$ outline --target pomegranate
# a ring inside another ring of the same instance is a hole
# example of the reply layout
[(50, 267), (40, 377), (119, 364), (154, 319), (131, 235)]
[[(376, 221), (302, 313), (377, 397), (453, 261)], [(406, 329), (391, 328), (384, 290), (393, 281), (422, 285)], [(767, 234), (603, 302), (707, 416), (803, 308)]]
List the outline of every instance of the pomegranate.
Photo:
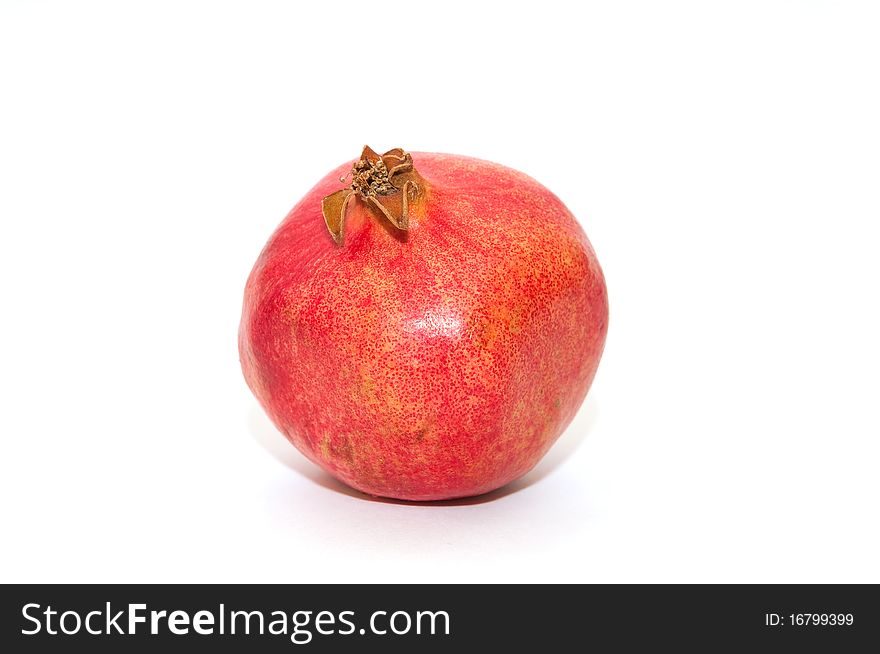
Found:
[(605, 342), (608, 310), (604, 277), (589, 240), (560, 199), (528, 176), (497, 164), (461, 156), (392, 150), (381, 156), (366, 146), (360, 158), (329, 173), (294, 207), (264, 247), (247, 282), (239, 338), (240, 358), (246, 381), (273, 422), (304, 455), (343, 482), (370, 495), (417, 501), (449, 499), (487, 493), (525, 474), (540, 460), (572, 419), (593, 380)]

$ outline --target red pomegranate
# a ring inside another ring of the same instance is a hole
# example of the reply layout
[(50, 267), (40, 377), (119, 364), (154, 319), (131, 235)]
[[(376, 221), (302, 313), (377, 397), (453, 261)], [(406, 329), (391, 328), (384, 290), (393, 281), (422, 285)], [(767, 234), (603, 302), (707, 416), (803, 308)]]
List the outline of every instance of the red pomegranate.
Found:
[(421, 501), (473, 496), (496, 489), (528, 472), (554, 443), (581, 405), (596, 372), (606, 336), (608, 309), (604, 277), (587, 237), (560, 199), (528, 176), (497, 164), (461, 156), (393, 150), (380, 156), (366, 146), (360, 159), (332, 171), (295, 206), (266, 244), (247, 282), (239, 341), (241, 363), (247, 383), (274, 423), (304, 455), (343, 482), (370, 495)]

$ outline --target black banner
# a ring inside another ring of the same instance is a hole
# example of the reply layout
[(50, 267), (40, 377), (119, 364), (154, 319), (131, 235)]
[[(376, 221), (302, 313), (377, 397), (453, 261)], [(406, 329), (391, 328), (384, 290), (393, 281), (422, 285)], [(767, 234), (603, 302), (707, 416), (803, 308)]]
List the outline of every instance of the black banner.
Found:
[(467, 651), (489, 643), (494, 651), (583, 651), (592, 647), (629, 649), (651, 647), (676, 650), (713, 651), (720, 645), (827, 651), (863, 651), (880, 643), (880, 597), (876, 586), (812, 585), (763, 586), (759, 585), (586, 586), (514, 585), (477, 586), (437, 585), (8, 585), (2, 587), (0, 652), (48, 652), (74, 649), (92, 652), (146, 651), (188, 651), (247, 652), (340, 651), (425, 652)]

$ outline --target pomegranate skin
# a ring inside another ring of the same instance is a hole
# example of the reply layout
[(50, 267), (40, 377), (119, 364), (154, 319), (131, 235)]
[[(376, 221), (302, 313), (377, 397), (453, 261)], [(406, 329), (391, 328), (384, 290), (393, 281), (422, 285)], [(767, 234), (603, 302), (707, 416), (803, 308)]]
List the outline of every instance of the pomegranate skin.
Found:
[(349, 486), (371, 495), (415, 501), (450, 499), (481, 494), (498, 488), (525, 474), (540, 460), (576, 414), (593, 380), (604, 346), (609, 316), (604, 276), (587, 237), (563, 203), (547, 189), (524, 174), (490, 162), (447, 154), (411, 153), (423, 194), (411, 208), (409, 232), (401, 232), (360, 201), (350, 202), (341, 245), (334, 243), (322, 215), (322, 198), (345, 186), (338, 180), (353, 167), (348, 162), (325, 176), (290, 212), (264, 247), (247, 282), (239, 338), (240, 359), (247, 383), (276, 426), (309, 459)]

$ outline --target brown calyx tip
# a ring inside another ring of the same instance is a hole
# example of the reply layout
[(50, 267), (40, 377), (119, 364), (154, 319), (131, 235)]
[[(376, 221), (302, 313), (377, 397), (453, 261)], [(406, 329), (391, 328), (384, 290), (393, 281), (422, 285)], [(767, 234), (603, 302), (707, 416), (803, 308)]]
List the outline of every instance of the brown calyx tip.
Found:
[[(376, 213), (390, 221), (398, 229), (405, 231), (409, 228), (409, 202), (417, 197), (423, 188), (413, 165), (411, 155), (398, 147), (380, 155), (368, 146), (364, 146), (361, 156), (354, 164), (350, 173), (352, 180), (349, 186), (326, 196), (322, 202), (322, 211), (328, 230), (336, 243), (341, 245), (345, 215), (350, 201), (355, 198), (364, 203)], [(339, 180), (343, 183), (348, 175)]]

